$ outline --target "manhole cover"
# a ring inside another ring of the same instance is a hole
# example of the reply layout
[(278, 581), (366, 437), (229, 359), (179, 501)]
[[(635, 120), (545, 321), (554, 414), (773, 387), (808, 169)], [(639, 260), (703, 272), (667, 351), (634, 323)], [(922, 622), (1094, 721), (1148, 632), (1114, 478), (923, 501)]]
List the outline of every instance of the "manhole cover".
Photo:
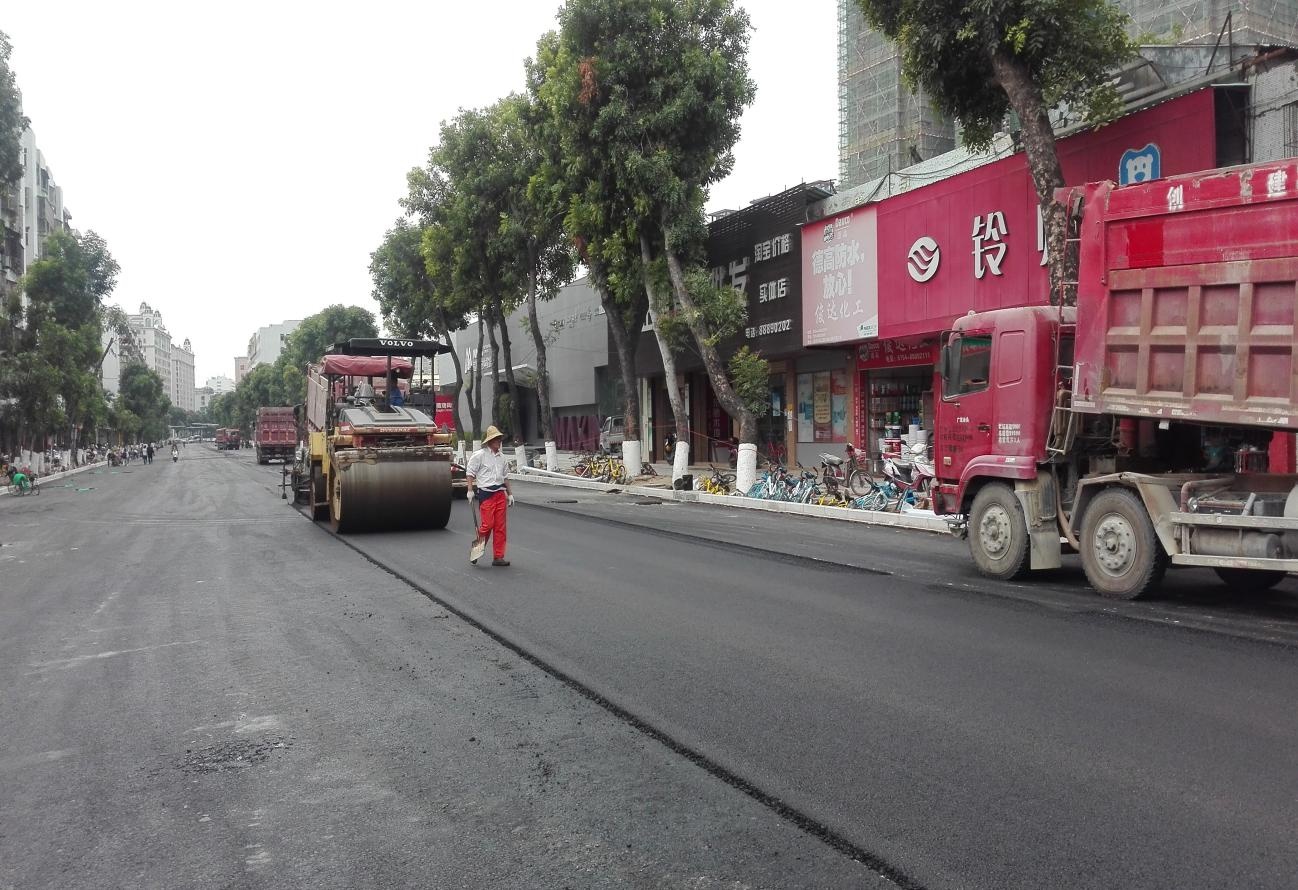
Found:
[(243, 740), (221, 743), (200, 749), (187, 751), (178, 766), (184, 772), (203, 773), (218, 772), (244, 768), (265, 762), (274, 752), (288, 748), (290, 741), (280, 738), (267, 738), (259, 740)]

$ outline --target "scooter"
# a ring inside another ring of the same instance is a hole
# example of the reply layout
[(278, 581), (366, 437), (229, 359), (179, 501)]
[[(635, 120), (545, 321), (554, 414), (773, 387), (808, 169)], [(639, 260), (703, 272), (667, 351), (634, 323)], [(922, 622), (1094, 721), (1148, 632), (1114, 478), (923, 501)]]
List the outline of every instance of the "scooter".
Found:
[(178, 461), (178, 453), (174, 448), (171, 452), (171, 456), (174, 463)]
[(917, 499), (926, 498), (930, 486), (935, 477), (935, 468), (928, 455), (928, 446), (923, 443), (916, 443), (907, 449), (900, 455), (885, 455), (883, 459), (883, 473), (900, 495), (897, 501), (897, 508), (899, 512), (903, 502), (915, 507)]

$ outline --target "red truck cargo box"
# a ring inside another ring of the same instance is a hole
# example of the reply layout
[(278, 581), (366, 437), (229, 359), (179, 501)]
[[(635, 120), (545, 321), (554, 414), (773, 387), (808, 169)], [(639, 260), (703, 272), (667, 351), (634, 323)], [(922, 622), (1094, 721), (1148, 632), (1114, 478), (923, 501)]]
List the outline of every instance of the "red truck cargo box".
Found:
[(1083, 197), (1073, 406), (1080, 411), (1219, 423), (1291, 428), (1298, 424), (1298, 369), (1295, 365), (1295, 318), (1298, 302), (1298, 161), (1289, 160), (1176, 177), (1120, 188), (1111, 183), (1092, 184), (1069, 192)]

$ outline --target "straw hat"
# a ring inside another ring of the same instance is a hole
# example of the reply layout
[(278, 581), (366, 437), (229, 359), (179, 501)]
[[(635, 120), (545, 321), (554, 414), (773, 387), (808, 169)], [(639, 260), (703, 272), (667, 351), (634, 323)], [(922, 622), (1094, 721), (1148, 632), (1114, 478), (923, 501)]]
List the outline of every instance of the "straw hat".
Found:
[(503, 439), (504, 435), (499, 431), (495, 425), (489, 425), (484, 434), (483, 443), (484, 446), (488, 444), (495, 439)]

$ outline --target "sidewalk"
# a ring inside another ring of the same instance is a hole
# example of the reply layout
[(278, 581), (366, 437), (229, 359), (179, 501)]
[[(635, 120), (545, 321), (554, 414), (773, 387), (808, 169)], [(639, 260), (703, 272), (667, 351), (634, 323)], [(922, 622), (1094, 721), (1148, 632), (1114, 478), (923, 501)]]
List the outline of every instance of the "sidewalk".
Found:
[[(744, 497), (740, 495), (715, 495), (697, 491), (678, 491), (671, 488), (672, 465), (656, 462), (653, 466), (657, 476), (636, 476), (626, 485), (603, 483), (577, 477), (565, 472), (556, 473), (526, 466), (517, 472), (520, 481), (595, 491), (620, 493), (690, 503), (710, 504), (733, 508), (798, 515), (849, 522), (943, 533), (949, 532), (946, 521), (929, 511), (914, 510), (900, 513), (884, 512), (801, 504)], [(688, 471), (697, 480), (712, 475), (714, 464), (689, 465)], [(571, 469), (579, 456), (576, 452), (560, 452), (557, 465), (562, 469)], [(723, 472), (732, 472), (728, 467), (722, 467)]]
[[(38, 475), (38, 483), (43, 486), (83, 472), (97, 468), (103, 468), (109, 466), (106, 460), (84, 464), (74, 468), (45, 475)], [(0, 490), (0, 498), (10, 494), (8, 485), (1, 485)]]

